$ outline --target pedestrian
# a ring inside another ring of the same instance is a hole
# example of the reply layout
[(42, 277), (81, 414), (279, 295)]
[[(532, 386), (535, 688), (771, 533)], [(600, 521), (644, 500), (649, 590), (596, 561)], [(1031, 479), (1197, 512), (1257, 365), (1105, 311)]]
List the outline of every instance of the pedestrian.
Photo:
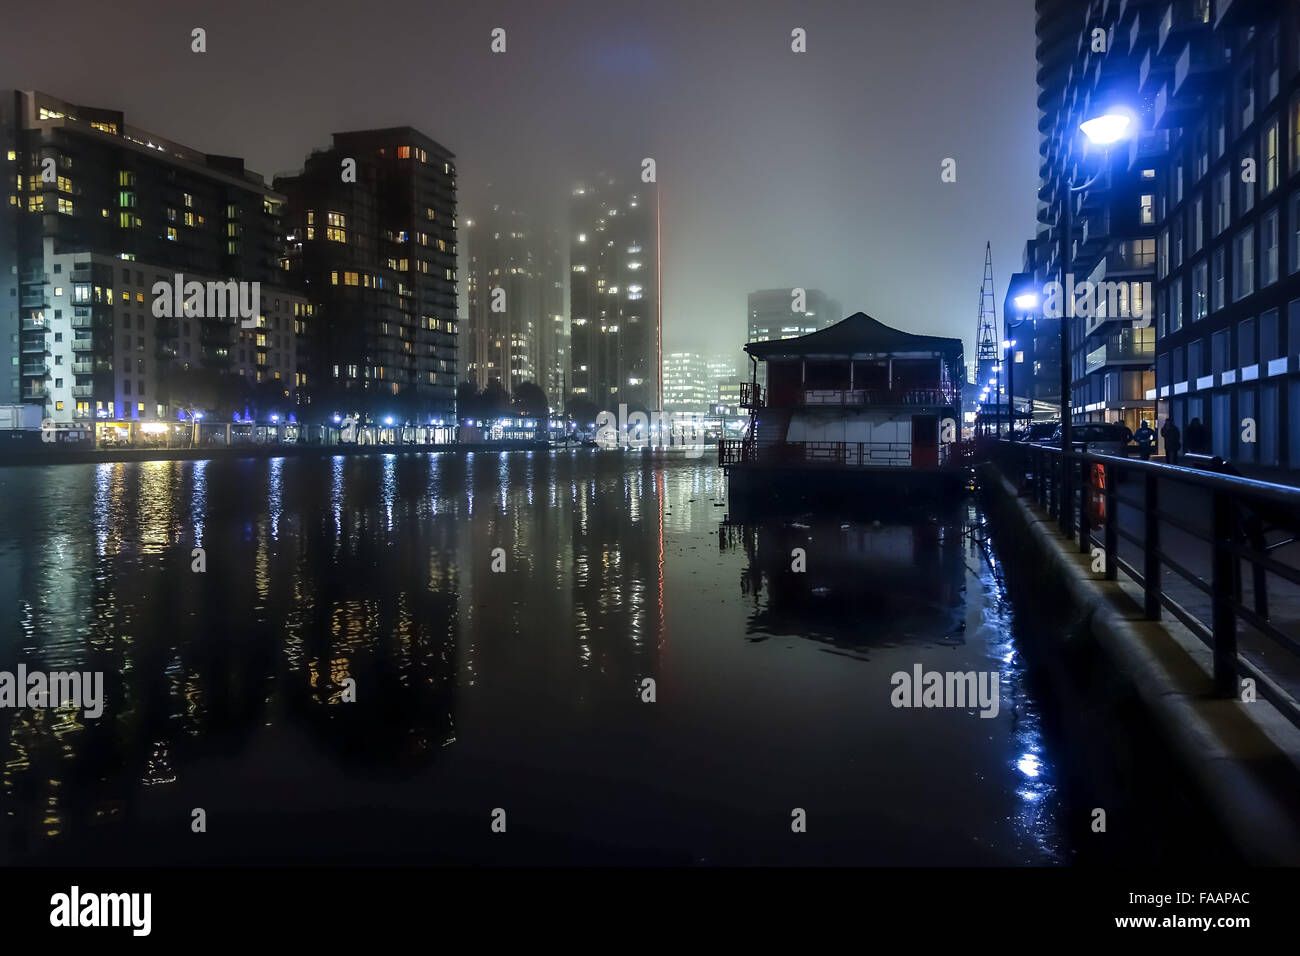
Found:
[(1156, 437), (1156, 434), (1147, 420), (1142, 420), (1139, 429), (1133, 436), (1143, 461), (1149, 460)]
[(1166, 452), (1166, 460), (1168, 464), (1176, 465), (1181, 447), (1181, 433), (1171, 416), (1162, 427), (1160, 433), (1164, 440)]
[(1200, 420), (1198, 416), (1190, 420), (1186, 429), (1186, 447), (1188, 452), (1192, 454), (1203, 454), (1208, 453), (1210, 441), (1208, 428)]

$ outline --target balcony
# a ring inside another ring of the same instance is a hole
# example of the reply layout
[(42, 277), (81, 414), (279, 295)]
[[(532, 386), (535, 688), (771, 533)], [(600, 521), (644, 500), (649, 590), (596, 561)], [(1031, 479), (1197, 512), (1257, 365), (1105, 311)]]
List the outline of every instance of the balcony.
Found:
[(1175, 99), (1187, 96), (1197, 97), (1197, 107), (1201, 106), (1199, 97), (1211, 87), (1225, 66), (1221, 50), (1218, 46), (1200, 42), (1196, 40), (1186, 44), (1175, 65), (1171, 97)]
[(48, 375), (49, 371), (47, 365), (43, 362), (28, 362), (21, 365), (21, 374), (24, 376), (36, 376), (43, 377)]
[(85, 337), (83, 338), (73, 338), (71, 345), (73, 352), (87, 352), (95, 350), (95, 343), (93, 337)]
[(22, 389), (21, 395), (24, 400), (36, 400), (43, 399), (47, 393), (43, 383), (30, 383)]
[(93, 328), (94, 321), (92, 316), (88, 315), (82, 316), (74, 316), (71, 320), (71, 328), (83, 330)]
[(43, 290), (38, 292), (25, 291), (21, 293), (19, 300), (20, 308), (27, 308), (42, 309), (50, 307), (50, 300)]
[(1215, 30), (1224, 29), (1233, 29), (1249, 25), (1252, 18), (1266, 6), (1265, 0), (1213, 0), (1212, 22)]
[(93, 385), (73, 385), (71, 391), (72, 395), (74, 399), (88, 399), (93, 397)]
[[(752, 440), (738, 439), (722, 439), (719, 444), (719, 465), (751, 465), (789, 467), (808, 466), (818, 468), (883, 468), (912, 466), (912, 448), (909, 442), (855, 442), (833, 441), (781, 442), (765, 445), (756, 445)], [(946, 462), (948, 445), (941, 445), (937, 448), (938, 462)]]
[(1148, 49), (1141, 62), (1138, 73), (1138, 91), (1140, 96), (1144, 98), (1153, 94), (1172, 74), (1174, 62), (1172, 58), (1167, 56), (1158, 56), (1153, 49)]
[(44, 332), (49, 330), (48, 320), (43, 318), (36, 318), (28, 316), (21, 319), (21, 330), (25, 332)]
[(1121, 365), (1151, 365), (1154, 361), (1155, 354), (1153, 337), (1144, 341), (1136, 339), (1130, 330), (1108, 338), (1103, 345), (1086, 354), (1084, 374), (1089, 374), (1103, 367)]
[(1155, 261), (1154, 241), (1150, 242), (1151, 247), (1147, 249), (1124, 244), (1108, 253), (1105, 258), (1107, 275), (1140, 272), (1149, 272), (1154, 269)]
[(1156, 95), (1153, 111), (1153, 125), (1158, 129), (1171, 129), (1180, 128), (1201, 114), (1202, 110), (1199, 97), (1184, 96), (1176, 99), (1171, 97), (1169, 84), (1164, 84)]
[(918, 387), (898, 386), (891, 388), (819, 389), (803, 390), (801, 404), (811, 406), (948, 406), (956, 403), (958, 390), (951, 384)]
[(1157, 29), (1156, 52), (1162, 54), (1172, 52), (1172, 44), (1189, 36), (1195, 31), (1206, 26), (1209, 19), (1209, 0), (1174, 0), (1166, 8)]
[(20, 352), (28, 354), (48, 354), (50, 350), (46, 342), (46, 338), (43, 336), (30, 337), (24, 336), (21, 343)]
[(1141, 130), (1139, 134), (1131, 139), (1129, 146), (1129, 168), (1133, 168), (1140, 162), (1147, 160), (1159, 161), (1169, 153), (1169, 132), (1162, 130)]
[(92, 375), (94, 372), (94, 361), (78, 361), (71, 364), (72, 371), (74, 375)]

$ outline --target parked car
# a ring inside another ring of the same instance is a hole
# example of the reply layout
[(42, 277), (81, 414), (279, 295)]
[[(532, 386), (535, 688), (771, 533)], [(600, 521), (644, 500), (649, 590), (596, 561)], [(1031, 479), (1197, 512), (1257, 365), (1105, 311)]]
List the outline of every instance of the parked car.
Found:
[[(1075, 445), (1082, 444), (1084, 451), (1089, 453), (1124, 456), (1132, 437), (1128, 428), (1120, 423), (1101, 423), (1094, 422), (1073, 425), (1071, 433), (1071, 440)], [(1061, 438), (1059, 423), (1049, 443), (1060, 445)]]
[(1030, 422), (1018, 440), (1029, 443), (1048, 443), (1059, 427), (1059, 422), (1055, 421)]

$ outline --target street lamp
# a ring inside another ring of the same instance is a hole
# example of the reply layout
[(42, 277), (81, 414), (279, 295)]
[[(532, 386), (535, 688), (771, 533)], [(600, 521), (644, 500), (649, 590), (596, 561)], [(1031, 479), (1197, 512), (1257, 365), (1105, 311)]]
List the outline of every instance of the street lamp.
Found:
[[(1028, 319), (1028, 314), (1038, 306), (1039, 298), (1037, 294), (1032, 292), (1016, 295), (1013, 300), (1021, 315), (1020, 321), (1008, 324), (1008, 331), (1023, 325)], [(1015, 346), (1017, 341), (1010, 339), (1010, 366), (1008, 372), (1008, 399), (1011, 412), (1012, 431), (1014, 434), (1014, 367), (1016, 363)]]
[[(1059, 243), (1060, 270), (1062, 294), (1067, 286), (1067, 276), (1071, 270), (1071, 239), (1073, 227), (1073, 195), (1089, 188), (1109, 169), (1110, 147), (1134, 134), (1136, 123), (1134, 113), (1123, 109), (1113, 109), (1080, 123), (1078, 127), (1090, 143), (1104, 148), (1099, 170), (1088, 181), (1076, 186), (1070, 185), (1067, 173), (1062, 179), (1067, 189), (1063, 199)], [(1066, 458), (1071, 448), (1072, 436), (1070, 404), (1070, 388), (1071, 384), (1068, 318), (1072, 317), (1074, 302), (1068, 301), (1062, 313), (1060, 333), (1061, 443), (1062, 457), (1061, 469), (1060, 520), (1061, 528), (1068, 533), (1072, 530), (1070, 481)]]

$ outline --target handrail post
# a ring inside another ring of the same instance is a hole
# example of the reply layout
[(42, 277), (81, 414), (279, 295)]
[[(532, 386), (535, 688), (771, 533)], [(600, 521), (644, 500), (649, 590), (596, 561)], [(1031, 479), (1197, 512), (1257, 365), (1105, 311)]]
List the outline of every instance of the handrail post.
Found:
[(1091, 487), (1089, 476), (1089, 465), (1084, 456), (1079, 457), (1079, 493), (1078, 520), (1077, 524), (1079, 549), (1081, 553), (1088, 554), (1090, 550), (1090, 516), (1088, 512), (1089, 494)]
[(1233, 539), (1231, 500), (1227, 492), (1216, 490), (1213, 494), (1212, 576), (1212, 616), (1214, 681), (1216, 696), (1234, 698), (1237, 692), (1237, 650), (1236, 617), (1233, 606), (1234, 592), (1233, 557), (1228, 546)]
[(1073, 449), (1062, 449), (1059, 475), (1061, 487), (1058, 497), (1059, 501), (1059, 511), (1058, 518), (1061, 532), (1068, 538), (1072, 532), (1072, 492), (1070, 478), (1070, 458)]
[(1119, 472), (1108, 465), (1103, 470), (1105, 510), (1104, 540), (1105, 544), (1105, 579), (1116, 580), (1118, 569), (1118, 522), (1116, 485), (1119, 477)]
[(1045, 460), (1046, 454), (1041, 448), (1034, 450), (1034, 456), (1037, 481), (1037, 501), (1040, 506), (1044, 506), (1046, 502)]
[(1148, 470), (1144, 476), (1144, 536), (1143, 540), (1144, 556), (1143, 568), (1145, 617), (1149, 620), (1161, 620), (1161, 575), (1159, 529), (1159, 499), (1157, 478), (1154, 472)]
[(1044, 455), (1050, 465), (1048, 469), (1051, 475), (1051, 482), (1048, 500), (1048, 508), (1049, 516), (1054, 517), (1059, 516), (1057, 511), (1059, 496), (1059, 476), (1055, 467), (1059, 460), (1059, 456), (1049, 456), (1045, 450)]

